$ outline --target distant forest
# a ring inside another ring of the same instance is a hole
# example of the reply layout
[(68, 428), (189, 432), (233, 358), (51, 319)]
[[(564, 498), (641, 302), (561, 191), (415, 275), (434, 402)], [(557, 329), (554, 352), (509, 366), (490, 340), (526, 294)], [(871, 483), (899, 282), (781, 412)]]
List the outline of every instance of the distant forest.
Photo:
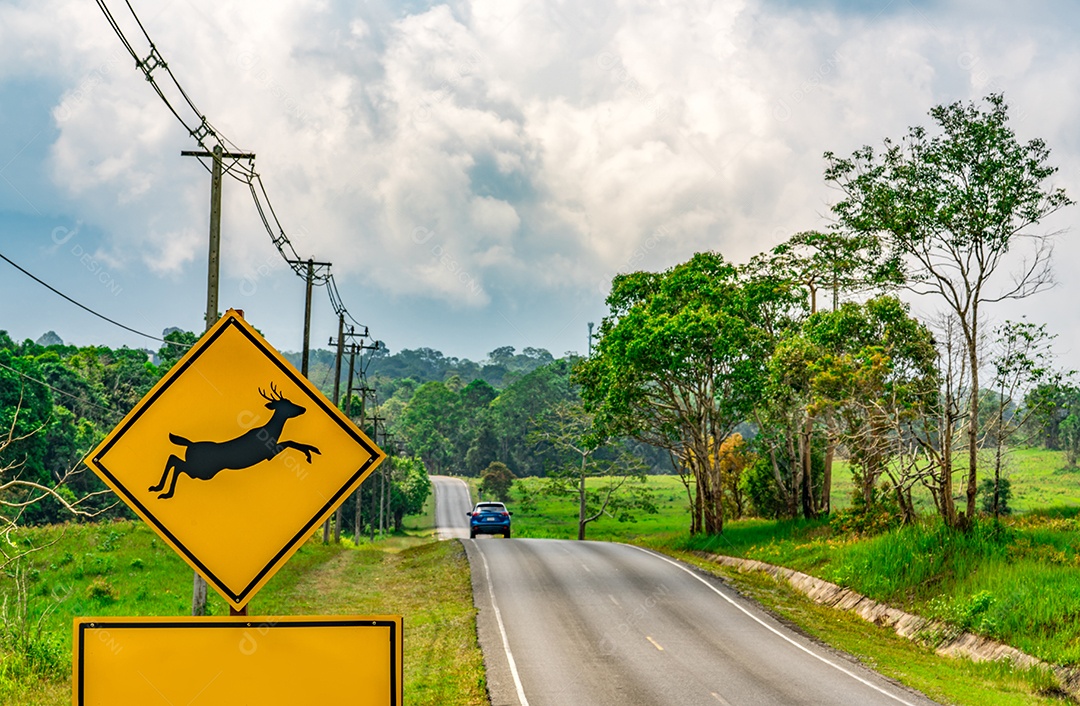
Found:
[[(553, 448), (534, 439), (538, 424), (556, 405), (581, 399), (569, 376), (576, 357), (555, 358), (545, 349), (504, 347), (494, 349), (483, 362), (446, 356), (431, 348), (368, 351), (355, 360), (352, 398), (348, 398), (348, 355), (343, 362), (339, 406), (393, 455), (420, 458), (429, 473), (478, 474), (494, 461), (504, 462), (516, 476), (543, 475), (566, 462)], [(51, 330), (36, 341), (16, 342), (0, 330), (0, 433), (12, 441), (0, 447), (0, 466), (5, 479), (16, 477), (53, 488), (63, 481), (61, 493), (72, 500), (105, 488), (89, 470), (71, 475), (82, 459), (154, 385), (198, 337), (193, 333), (170, 328), (160, 350), (67, 345)], [(329, 397), (333, 395), (335, 351), (316, 349), (309, 354), (309, 378)], [(28, 506), (20, 518), (21, 523), (46, 523), (70, 519), (57, 502), (48, 500)], [(630, 447), (652, 473), (672, 472), (667, 453), (638, 443)], [(88, 506), (105, 507), (113, 500), (107, 495), (90, 499)], [(288, 352), (283, 355), (299, 369), (301, 353)], [(109, 512), (122, 516), (128, 511), (118, 507)]]

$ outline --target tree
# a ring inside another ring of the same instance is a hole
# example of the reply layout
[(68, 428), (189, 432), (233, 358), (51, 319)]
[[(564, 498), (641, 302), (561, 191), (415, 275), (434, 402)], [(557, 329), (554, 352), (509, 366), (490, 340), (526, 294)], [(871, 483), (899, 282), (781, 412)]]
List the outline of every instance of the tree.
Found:
[(512, 471), (502, 462), (494, 461), (488, 465), (481, 474), (480, 492), (487, 497), (493, 496), (500, 501), (505, 503), (510, 501), (510, 491), (516, 478)]
[[(1063, 190), (1045, 183), (1058, 170), (1048, 164), (1049, 150), (1039, 138), (1021, 145), (1008, 123), (1007, 107), (1001, 94), (990, 94), (986, 111), (959, 102), (933, 108), (929, 113), (943, 133), (932, 137), (921, 127), (912, 127), (898, 144), (886, 138), (881, 154), (866, 145), (845, 159), (827, 151), (825, 179), (839, 186), (845, 197), (832, 207), (841, 228), (882, 238), (884, 252), (905, 258), (909, 289), (942, 298), (957, 318), (966, 354), (972, 390), (979, 390), (980, 352), (980, 323), (986, 307), (1004, 300), (1027, 297), (1047, 287), (1052, 282), (1051, 259), (1053, 235), (1031, 230), (1051, 214), (1072, 203)], [(968, 475), (966, 513), (956, 517), (953, 522), (966, 527), (974, 516), (977, 489), (979, 394), (969, 396), (967, 414)], [(999, 270), (1007, 255), (1026, 245), (1020, 268), (1010, 281), (1000, 282)]]
[[(38, 437), (44, 437), (49, 421), (28, 427), (23, 423), (24, 409), (21, 396), (13, 407), (3, 410), (7, 412), (3, 432), (0, 436), (0, 571), (37, 548), (14, 541), (11, 536), (24, 521), (27, 514), (39, 509), (42, 504), (48, 502), (60, 508), (70, 516), (93, 518), (102, 512), (87, 509), (87, 503), (98, 496), (112, 493), (107, 490), (76, 496), (69, 486), (73, 478), (84, 472), (77, 463), (71, 465), (56, 478), (43, 478), (27, 471), (25, 467), (26, 456), (21, 453), (9, 453), (15, 448), (25, 448)], [(21, 385), (16, 390), (22, 391)]]
[(1029, 390), (1024, 399), (1023, 406), (1033, 411), (1027, 420), (1028, 435), (1032, 438), (1038, 438), (1044, 447), (1053, 450), (1063, 449), (1060, 424), (1073, 410), (1080, 411), (1080, 389), (1063, 381), (1056, 383), (1038, 385)]
[(770, 327), (776, 324), (770, 313), (788, 304), (794, 297), (784, 283), (768, 277), (741, 279), (737, 269), (715, 253), (699, 253), (687, 262), (660, 273), (640, 272), (615, 276), (607, 302), (611, 313), (603, 319), (592, 357), (583, 360), (575, 371), (587, 411), (596, 415), (596, 423), (606, 436), (628, 436), (669, 450), (693, 482), (691, 532), (721, 533), (723, 525), (723, 490), (716, 462), (716, 446), (747, 418), (762, 389), (764, 368), (772, 342)]
[[(769, 429), (759, 442), (769, 444), (776, 492), (786, 507), (785, 514), (793, 517), (799, 504), (806, 518), (830, 512), (831, 470), (837, 436), (830, 416), (818, 421), (809, 402), (808, 360), (799, 358), (814, 353), (797, 337), (781, 341), (770, 363), (769, 399), (773, 407), (768, 413), (758, 409), (758, 419), (780, 427)], [(899, 284), (901, 268), (897, 259), (882, 257), (880, 240), (874, 236), (833, 232), (804, 231), (796, 234), (767, 253), (754, 257), (745, 269), (746, 274), (785, 280), (806, 291), (811, 317), (818, 311), (818, 293), (824, 289), (832, 290), (832, 310), (838, 309), (842, 293), (879, 290)], [(814, 483), (814, 459), (824, 445), (820, 482)], [(785, 458), (779, 465), (779, 455)]]
[(1019, 408), (1019, 401), (1024, 397), (1039, 400), (1026, 394), (1028, 390), (1060, 387), (1063, 375), (1050, 368), (1050, 344), (1054, 336), (1047, 333), (1045, 326), (1023, 321), (1007, 321), (996, 329), (995, 350), (991, 361), (993, 368), (992, 382), (994, 397), (992, 406), (993, 418), (987, 432), (994, 452), (994, 472), (991, 497), (991, 512), (996, 519), (1005, 509), (998, 501), (1009, 496), (1004, 483), (1008, 482), (1002, 475), (1005, 449), (1008, 441), (1026, 422), (1029, 417), (1040, 410), (1030, 407)]
[(747, 266), (748, 272), (789, 279), (807, 290), (811, 315), (818, 310), (818, 292), (826, 288), (832, 295), (831, 309), (839, 307), (841, 292), (857, 292), (874, 289), (879, 290), (902, 283), (901, 263), (894, 258), (883, 258), (880, 239), (861, 233), (848, 234), (837, 232), (804, 231), (796, 234), (767, 253), (755, 256)]
[(1075, 467), (1080, 456), (1080, 413), (1074, 411), (1069, 413), (1060, 423), (1061, 432), (1067, 463), (1070, 467)]
[(198, 341), (199, 335), (192, 332), (175, 329), (164, 336), (164, 342), (158, 352), (159, 369), (162, 375), (168, 371), (187, 351), (193, 345)]
[(466, 453), (464, 470), (467, 475), (479, 476), (487, 466), (498, 458), (500, 446), (492, 424), (488, 419), (484, 418), (480, 423), (476, 436)]
[(420, 514), (431, 491), (431, 483), (429, 475), (420, 458), (397, 456), (392, 459), (392, 468), (390, 474), (389, 503), (389, 511), (393, 519), (395, 531), (402, 531), (404, 516)]
[[(575, 497), (578, 507), (578, 540), (585, 540), (587, 525), (606, 515), (613, 515), (621, 521), (632, 519), (634, 511), (656, 512), (655, 508), (648, 494), (630, 484), (632, 481), (645, 482), (645, 468), (639, 459), (624, 451), (601, 456), (608, 445), (603, 433), (595, 428), (593, 416), (585, 411), (580, 402), (564, 402), (554, 406), (530, 437), (534, 442), (551, 444), (561, 455), (560, 463), (548, 472), (546, 494)], [(596, 479), (598, 483), (587, 483), (591, 479)]]
[(936, 398), (938, 386), (934, 340), (929, 329), (909, 315), (908, 307), (895, 297), (882, 295), (863, 304), (845, 303), (837, 311), (820, 313), (810, 318), (805, 333), (821, 354), (809, 367), (815, 407), (831, 409), (837, 416), (843, 445), (848, 449), (861, 507), (868, 509), (875, 503), (875, 491), (882, 476), (889, 476), (906, 520), (915, 519), (909, 491), (918, 478), (898, 472), (907, 466), (897, 458), (916, 450), (904, 437), (903, 426), (923, 420)]
[(434, 381), (425, 383), (418, 388), (404, 411), (397, 420), (394, 431), (402, 435), (409, 449), (423, 458), (425, 465), (436, 473), (440, 473), (451, 467), (456, 460), (465, 456), (462, 448), (461, 399), (458, 393), (452, 391), (442, 382)]
[(490, 418), (499, 443), (498, 459), (513, 467), (520, 476), (536, 476), (544, 474), (545, 465), (551, 461), (545, 449), (537, 449), (529, 442), (529, 435), (534, 429), (536, 421), (544, 416), (551, 408), (559, 403), (574, 400), (578, 396), (571, 386), (569, 364), (565, 361), (557, 361), (527, 373), (510, 384), (490, 405)]
[(756, 458), (745, 442), (741, 434), (737, 432), (726, 439), (720, 446), (718, 452), (718, 462), (727, 505), (724, 513), (736, 519), (743, 517), (747, 508), (747, 501), (746, 494), (742, 481), (744, 471), (756, 462)]

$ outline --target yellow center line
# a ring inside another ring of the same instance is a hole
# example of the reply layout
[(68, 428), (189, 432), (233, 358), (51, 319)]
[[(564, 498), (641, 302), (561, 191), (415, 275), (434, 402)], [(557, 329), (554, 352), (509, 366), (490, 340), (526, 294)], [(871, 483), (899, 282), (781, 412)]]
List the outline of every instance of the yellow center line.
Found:
[(646, 636), (646, 639), (655, 647), (660, 651), (664, 651), (664, 648), (660, 645), (650, 636)]

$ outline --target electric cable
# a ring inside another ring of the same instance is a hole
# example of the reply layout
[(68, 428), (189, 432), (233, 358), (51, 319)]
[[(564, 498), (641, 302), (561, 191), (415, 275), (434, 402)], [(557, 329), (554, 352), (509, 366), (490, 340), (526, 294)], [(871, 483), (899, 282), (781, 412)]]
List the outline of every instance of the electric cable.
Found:
[(62, 298), (103, 320), (127, 331), (152, 340), (188, 349), (190, 345), (171, 341), (151, 335), (128, 326), (106, 316), (92, 309), (60, 291), (48, 283), (29, 272), (2, 253), (0, 253), (0, 259), (2, 259), (26, 275)]
[(46, 382), (25, 373), (3, 363), (0, 363), (0, 367), (9, 371), (25, 379), (43, 386), (58, 394), (67, 396), (77, 400), (86, 405), (107, 413), (111, 415), (119, 412), (116, 410), (110, 410), (95, 403), (86, 401), (74, 394), (57, 388)]
[[(112, 29), (135, 62), (136, 66), (168, 109), (203, 150), (212, 152), (215, 145), (237, 152), (242, 151), (208, 120), (196, 105), (165, 60), (129, 0), (123, 1), (149, 47), (149, 54), (142, 60), (105, 0), (95, 0)], [(223, 172), (235, 180), (247, 184), (261, 222), (276, 249), (297, 275), (306, 278), (307, 273), (303, 263), (280, 221), (270, 199), (260, 174), (255, 170), (253, 158), (246, 166), (239, 159), (235, 159), (223, 166)], [(326, 273), (313, 278), (313, 286), (326, 286), (335, 315), (345, 316), (356, 325), (363, 326), (346, 308), (341, 298), (332, 274)], [(187, 106), (197, 119), (198, 125), (193, 127), (194, 121), (183, 117), (154, 77), (154, 72), (159, 69), (164, 71)], [(209, 172), (212, 168), (200, 158), (198, 163)]]

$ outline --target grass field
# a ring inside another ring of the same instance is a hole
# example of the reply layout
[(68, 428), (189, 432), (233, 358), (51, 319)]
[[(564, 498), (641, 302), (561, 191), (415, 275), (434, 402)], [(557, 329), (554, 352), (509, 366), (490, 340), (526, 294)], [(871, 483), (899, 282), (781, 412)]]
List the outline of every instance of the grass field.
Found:
[[(410, 519), (411, 532), (361, 544), (323, 545), (317, 538), (306, 543), (249, 604), (251, 615), (351, 615), (398, 614), (405, 616), (404, 685), (410, 704), (488, 704), (481, 653), (477, 644), (469, 567), (460, 542), (433, 542), (431, 523), (424, 515)], [(192, 571), (147, 526), (133, 521), (103, 524), (38, 528), (21, 533), (20, 541), (44, 547), (0, 579), (0, 596), (6, 609), (5, 633), (0, 641), (0, 703), (24, 706), (71, 704), (70, 663), (73, 617), (78, 616), (177, 616), (190, 614)], [(212, 615), (227, 615), (227, 604), (211, 590), (207, 608)], [(21, 593), (26, 606), (24, 620), (17, 619)]]
[[(1018, 448), (1007, 451), (1004, 460), (1004, 476), (1010, 479), (1012, 494), (1011, 506), (1015, 512), (1022, 513), (1054, 507), (1080, 507), (1080, 467), (1068, 467), (1063, 452), (1031, 448)], [(853, 487), (850, 471), (845, 461), (839, 460), (834, 467), (834, 477), (831, 499), (834, 510), (850, 507)], [(918, 509), (922, 513), (933, 512), (933, 505), (928, 491), (920, 486), (912, 493)], [(980, 461), (980, 474), (992, 471), (992, 457), (987, 453)]]

